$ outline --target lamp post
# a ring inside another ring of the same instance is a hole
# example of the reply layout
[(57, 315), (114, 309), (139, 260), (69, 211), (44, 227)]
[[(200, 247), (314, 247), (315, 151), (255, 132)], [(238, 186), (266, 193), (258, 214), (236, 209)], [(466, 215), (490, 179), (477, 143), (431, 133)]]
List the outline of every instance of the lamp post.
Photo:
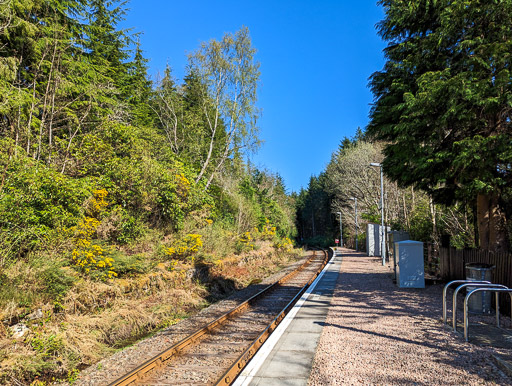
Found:
[(355, 246), (357, 252), (358, 250), (358, 230), (357, 211), (357, 198), (353, 197), (349, 198), (355, 202)]
[(370, 165), (375, 167), (379, 167), (380, 169), (381, 201), (381, 246), (382, 264), (384, 267), (386, 260), (386, 242), (385, 238), (386, 236), (386, 232), (384, 226), (384, 198), (383, 177), (383, 173), (382, 164), (380, 163), (371, 163)]
[(341, 212), (337, 212), (337, 214), (338, 214), (340, 218), (339, 217), (340, 233), (340, 246), (343, 247), (343, 243), (342, 228), (342, 214)]

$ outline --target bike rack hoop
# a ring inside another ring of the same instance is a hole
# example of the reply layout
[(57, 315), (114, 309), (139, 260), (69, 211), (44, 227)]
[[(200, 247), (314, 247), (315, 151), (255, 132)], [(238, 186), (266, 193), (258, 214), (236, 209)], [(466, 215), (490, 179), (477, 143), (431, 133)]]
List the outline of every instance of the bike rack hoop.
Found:
[(457, 296), (460, 291), (464, 288), (469, 287), (477, 287), (478, 289), (483, 288), (495, 288), (508, 289), (508, 287), (504, 285), (498, 284), (477, 284), (474, 282), (470, 282), (461, 285), (456, 288), (453, 294), (452, 313), (452, 325), (454, 332), (457, 332)]
[(467, 293), (464, 300), (464, 338), (467, 343), (469, 339), (469, 325), (468, 318), (469, 314), (468, 309), (468, 302), (470, 297), (474, 294), (478, 292), (488, 291), (496, 293), (496, 315), (497, 327), (500, 328), (499, 309), (499, 293), (508, 293), (510, 297), (511, 301), (511, 314), (512, 312), (512, 289), (507, 287), (503, 288), (498, 288), (484, 287), (482, 288), (476, 288)]
[(461, 280), (455, 280), (448, 283), (447, 283), (443, 289), (443, 323), (447, 325), (447, 303), (446, 299), (447, 291), (449, 287), (455, 284), (460, 284), (472, 282), (476, 284), (492, 284), (488, 281), (481, 281)]

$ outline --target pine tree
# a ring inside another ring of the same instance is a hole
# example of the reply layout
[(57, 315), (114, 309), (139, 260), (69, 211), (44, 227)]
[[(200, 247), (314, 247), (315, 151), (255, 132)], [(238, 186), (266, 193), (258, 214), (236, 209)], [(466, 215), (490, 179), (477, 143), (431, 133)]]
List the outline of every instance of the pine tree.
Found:
[(5, 98), (0, 111), (4, 118), (0, 124), (0, 131), (10, 130), (15, 144), (25, 149), (27, 153), (37, 159), (46, 159), (51, 162), (54, 148), (56, 132), (62, 131), (69, 122), (74, 100), (69, 91), (70, 85), (75, 83), (76, 69), (75, 65), (80, 54), (78, 38), (83, 31), (83, 26), (79, 20), (85, 9), (84, 1), (76, 0), (59, 1), (55, 0), (43, 0), (33, 2), (13, 1), (8, 10), (0, 13), (5, 28), (0, 28), (0, 65), (5, 76), (1, 80), (2, 94)]
[[(211, 138), (211, 132), (209, 127), (208, 118), (214, 116), (213, 102), (208, 101), (206, 104), (204, 99), (207, 94), (206, 86), (202, 84), (200, 79), (195, 72), (191, 70), (184, 79), (183, 92), (183, 102), (185, 127), (184, 134), (186, 146), (186, 157), (194, 166), (199, 171), (204, 164), (208, 156), (209, 146)], [(214, 166), (219, 163), (227, 136), (225, 125), (223, 119), (219, 116), (217, 124), (217, 129), (213, 138), (212, 151), (211, 155), (213, 162), (206, 170), (207, 174), (214, 174)], [(209, 114), (205, 114), (205, 108)]]
[(132, 41), (129, 31), (116, 29), (118, 24), (124, 17), (126, 1), (110, 0), (88, 0), (91, 11), (88, 16), (87, 34), (83, 44), (87, 54), (87, 64), (91, 68), (98, 94), (95, 98), (103, 112), (95, 119), (101, 119), (101, 114), (108, 114), (110, 119), (126, 122), (129, 114), (128, 101), (130, 97), (131, 85), (128, 73), (130, 52), (128, 47)]
[(468, 2), (436, 1), (406, 2), (381, 0), (387, 16), (379, 25), (379, 33), (388, 43), (385, 53), (387, 60), (384, 69), (372, 75), (371, 84), (376, 100), (371, 112), (371, 122), (368, 129), (370, 136), (390, 142), (385, 151), (384, 169), (389, 176), (404, 186), (413, 185), (427, 191), (438, 202), (448, 204), (458, 201), (472, 200), (478, 205), (480, 244), (486, 248), (506, 249), (506, 222), (511, 213), (506, 213), (503, 197), (512, 184), (511, 107), (512, 84), (510, 70), (512, 66), (512, 31), (509, 27), (512, 22), (512, 0), (490, 2), (482, 0)]
[(318, 177), (311, 175), (307, 190), (302, 189), (297, 200), (297, 226), (300, 236), (305, 239), (312, 238), (317, 236), (330, 237), (333, 232), (333, 228), (331, 212), (331, 198), (326, 189), (327, 179), (326, 175), (323, 171)]
[(132, 122), (135, 125), (144, 125), (151, 126), (154, 120), (153, 112), (150, 107), (150, 100), (152, 92), (152, 84), (148, 77), (148, 60), (143, 55), (142, 49), (140, 44), (140, 40), (137, 40), (136, 45), (134, 58), (128, 70), (128, 84), (130, 85), (129, 90), (127, 93), (129, 99), (128, 100), (131, 108)]

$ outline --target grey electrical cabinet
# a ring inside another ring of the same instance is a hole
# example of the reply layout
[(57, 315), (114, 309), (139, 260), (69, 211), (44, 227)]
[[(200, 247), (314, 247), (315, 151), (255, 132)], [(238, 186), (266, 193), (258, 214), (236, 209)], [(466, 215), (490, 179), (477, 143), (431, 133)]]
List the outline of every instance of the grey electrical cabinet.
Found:
[(379, 235), (378, 230), (379, 232), (378, 226), (377, 224), (369, 223), (367, 225), (366, 243), (366, 247), (367, 255), (370, 256), (378, 256), (377, 252), (377, 248), (379, 248), (378, 241)]
[[(371, 223), (367, 224), (366, 243), (366, 250), (368, 256), (382, 256), (381, 245), (382, 241), (381, 232), (382, 226), (378, 224)], [(386, 233), (390, 231), (390, 227), (384, 227)]]
[(409, 240), (395, 242), (395, 248), (397, 263), (397, 283), (400, 288), (425, 288), (424, 271), (423, 244), (422, 242)]

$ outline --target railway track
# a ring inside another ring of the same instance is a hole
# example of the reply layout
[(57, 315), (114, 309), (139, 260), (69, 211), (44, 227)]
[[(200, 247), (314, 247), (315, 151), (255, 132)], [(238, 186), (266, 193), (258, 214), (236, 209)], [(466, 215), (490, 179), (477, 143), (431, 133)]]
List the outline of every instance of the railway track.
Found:
[(207, 384), (224, 385), (231, 384), (256, 352), (307, 288), (314, 280), (328, 261), (327, 251), (311, 251), (309, 257), (301, 266), (231, 310), (216, 319), (111, 383), (109, 385), (203, 385)]

